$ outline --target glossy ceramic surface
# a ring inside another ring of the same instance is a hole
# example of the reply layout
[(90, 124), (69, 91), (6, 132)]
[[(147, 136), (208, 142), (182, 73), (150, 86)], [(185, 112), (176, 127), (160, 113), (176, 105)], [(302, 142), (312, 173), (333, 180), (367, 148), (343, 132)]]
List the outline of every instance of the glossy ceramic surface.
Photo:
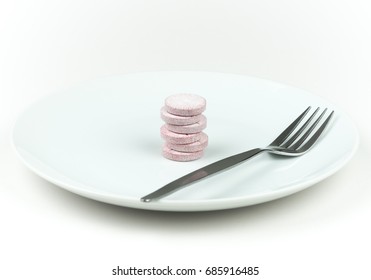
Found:
[[(13, 144), (22, 161), (34, 172), (49, 181), (67, 190), (86, 197), (104, 202), (128, 207), (168, 211), (200, 211), (226, 209), (251, 205), (284, 197), (304, 189), (324, 179), (340, 169), (353, 155), (358, 143), (358, 135), (351, 121), (340, 109), (328, 102), (305, 91), (265, 80), (239, 75), (202, 72), (148, 72), (111, 77), (92, 81), (62, 92), (51, 95), (37, 102), (21, 115), (15, 125), (13, 133)], [(312, 150), (303, 156), (296, 158), (283, 158), (269, 154), (263, 154), (237, 167), (192, 185), (159, 201), (148, 203), (141, 202), (140, 197), (187, 173), (224, 157), (250, 149), (267, 145), (308, 105), (333, 108), (336, 114), (330, 126)], [(160, 110), (167, 96), (182, 92), (199, 94), (207, 100), (207, 108), (204, 113), (209, 121), (205, 131), (209, 137), (209, 144), (202, 159), (191, 162), (174, 162), (161, 157), (162, 142), (159, 130), (163, 122), (160, 117)]]

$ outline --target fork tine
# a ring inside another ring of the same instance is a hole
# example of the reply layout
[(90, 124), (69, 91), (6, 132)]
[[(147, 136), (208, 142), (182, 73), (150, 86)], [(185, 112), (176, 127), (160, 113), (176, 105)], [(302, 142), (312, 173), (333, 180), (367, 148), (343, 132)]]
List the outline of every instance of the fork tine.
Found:
[(281, 146), (286, 148), (290, 146), (302, 133), (305, 129), (310, 123), (319, 110), (320, 108), (318, 107), (312, 114), (308, 119), (300, 128), (296, 133), (292, 136), (282, 145)]
[(304, 134), (301, 138), (300, 138), (289, 148), (295, 150), (299, 148), (309, 136), (310, 134), (315, 128), (326, 112), (327, 110), (327, 108), (326, 108), (315, 121), (311, 126)]
[(326, 127), (333, 116), (334, 112), (333, 110), (320, 127), (308, 141), (300, 148), (300, 152), (304, 152), (310, 148), (316, 141), (322, 133)]
[(282, 144), (295, 129), (297, 126), (306, 115), (309, 111), (311, 108), (311, 106), (309, 106), (302, 114), (281, 133), (270, 145), (273, 146), (278, 146)]

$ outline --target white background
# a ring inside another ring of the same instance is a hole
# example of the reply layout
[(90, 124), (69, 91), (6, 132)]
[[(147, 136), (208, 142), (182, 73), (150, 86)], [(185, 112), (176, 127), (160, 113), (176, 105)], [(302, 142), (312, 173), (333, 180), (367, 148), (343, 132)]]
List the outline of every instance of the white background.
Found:
[[(371, 39), (371, 3), (365, 0), (344, 1), (326, 0), (298, 1), (186, 0), (88, 1), (79, 0), (49, 1), (0, 1), (0, 279), (114, 279), (110, 271), (118, 265), (125, 267), (163, 267), (168, 266), (204, 269), (208, 266), (260, 266), (261, 275), (252, 279), (370, 279), (371, 224), (370, 149)], [(354, 121), (360, 132), (360, 147), (351, 162), (338, 173), (309, 189), (289, 197), (269, 203), (235, 210), (200, 213), (160, 213), (123, 208), (92, 201), (67, 192), (39, 178), (22, 165), (11, 148), (10, 139), (12, 124), (20, 112), (41, 97), (80, 82), (104, 76), (150, 70), (203, 70), (244, 74), (269, 79), (302, 88), (327, 99), (344, 109)], [(165, 279), (213, 279), (201, 275), (194, 277), (169, 277)], [(245, 277), (229, 276), (222, 279), (250, 279)], [(138, 276), (130, 279), (162, 279)]]

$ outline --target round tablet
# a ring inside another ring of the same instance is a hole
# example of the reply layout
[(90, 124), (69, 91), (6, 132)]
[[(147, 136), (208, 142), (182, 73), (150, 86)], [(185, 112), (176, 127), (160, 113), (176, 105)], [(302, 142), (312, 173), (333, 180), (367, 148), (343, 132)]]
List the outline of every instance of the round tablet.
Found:
[(167, 142), (174, 144), (187, 144), (195, 142), (199, 140), (201, 136), (201, 133), (189, 134), (181, 134), (170, 131), (166, 128), (166, 125), (162, 125), (160, 129), (161, 137)]
[(201, 115), (200, 121), (196, 123), (188, 125), (176, 125), (166, 124), (167, 129), (170, 131), (177, 133), (187, 134), (198, 133), (202, 131), (202, 130), (206, 128), (207, 122), (206, 117), (203, 115)]
[(162, 120), (166, 122), (167, 124), (176, 125), (188, 125), (196, 123), (200, 120), (201, 116), (200, 114), (193, 116), (180, 116), (172, 114), (166, 111), (165, 107), (162, 107), (161, 110), (161, 116)]
[(208, 137), (205, 133), (201, 133), (200, 141), (199, 139), (198, 141), (188, 144), (174, 144), (167, 142), (165, 145), (170, 149), (181, 152), (195, 152), (204, 150), (207, 147), (208, 143)]
[(198, 95), (192, 94), (188, 94), (178, 94), (170, 96), (165, 99), (165, 107), (168, 112), (175, 115), (184, 116), (193, 116), (201, 114), (206, 108), (206, 100), (202, 97)]
[(166, 158), (171, 160), (184, 162), (187, 161), (192, 161), (201, 158), (203, 155), (203, 151), (193, 152), (189, 153), (176, 151), (174, 150), (169, 149), (167, 146), (164, 146), (162, 151), (162, 155)]

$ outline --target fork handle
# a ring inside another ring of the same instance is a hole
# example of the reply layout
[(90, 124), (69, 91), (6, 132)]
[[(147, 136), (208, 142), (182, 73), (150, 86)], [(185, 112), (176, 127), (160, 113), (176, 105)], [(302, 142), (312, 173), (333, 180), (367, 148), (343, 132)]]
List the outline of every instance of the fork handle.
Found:
[(141, 202), (148, 202), (168, 195), (190, 184), (212, 175), (214, 174), (232, 167), (249, 159), (265, 150), (263, 149), (257, 148), (247, 151), (233, 155), (210, 164), (192, 172), (175, 180), (153, 192), (141, 198)]

